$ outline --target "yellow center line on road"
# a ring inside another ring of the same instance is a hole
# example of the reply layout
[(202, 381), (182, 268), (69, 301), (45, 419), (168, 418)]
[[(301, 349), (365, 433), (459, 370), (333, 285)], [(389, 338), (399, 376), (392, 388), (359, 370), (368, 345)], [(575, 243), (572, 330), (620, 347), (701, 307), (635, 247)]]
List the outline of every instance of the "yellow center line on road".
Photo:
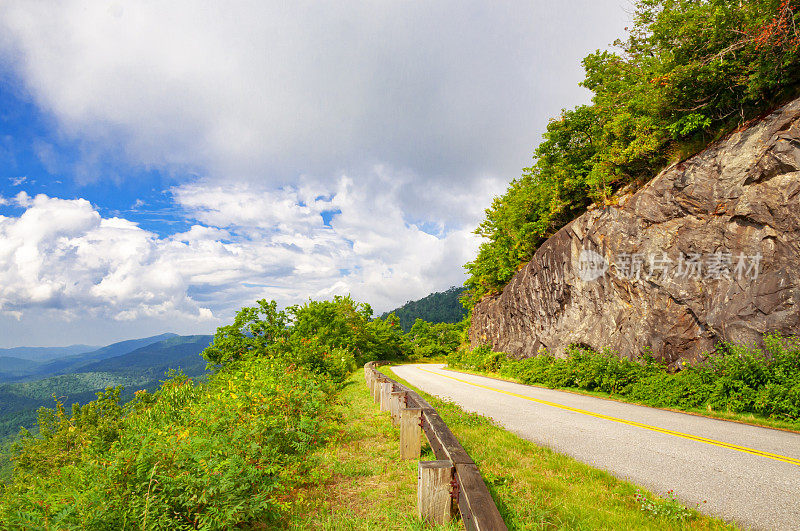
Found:
[(447, 378), (466, 384), (545, 405), (593, 417), (628, 425), (685, 439), (764, 457), (794, 465), (800, 467), (800, 459), (762, 451), (755, 449), (728, 443), (704, 437), (688, 434), (633, 421), (593, 412), (519, 394), (507, 391), (490, 386), (476, 383), (426, 369), (416, 366), (422, 371)]

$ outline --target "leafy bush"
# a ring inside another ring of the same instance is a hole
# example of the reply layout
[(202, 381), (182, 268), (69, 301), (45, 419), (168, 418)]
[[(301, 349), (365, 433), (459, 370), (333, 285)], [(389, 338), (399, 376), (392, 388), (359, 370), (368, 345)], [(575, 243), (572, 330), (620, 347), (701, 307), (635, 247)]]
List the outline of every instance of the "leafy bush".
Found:
[(237, 314), (232, 324), (220, 327), (216, 331), (211, 345), (203, 351), (203, 355), (213, 364), (220, 365), (233, 361), (239, 360), (250, 355), (265, 356), (271, 356), (283, 353), (285, 348), (285, 343), (289, 336), (288, 323), (288, 317), (285, 311), (278, 311), (276, 301), (259, 300), (256, 307), (244, 307)]
[(428, 358), (446, 356), (457, 349), (461, 343), (467, 326), (467, 321), (463, 320), (458, 323), (430, 323), (418, 318), (406, 336), (410, 344), (413, 355), (419, 358)]
[(763, 348), (726, 343), (710, 354), (704, 363), (671, 373), (646, 351), (636, 360), (620, 358), (610, 351), (598, 352), (578, 347), (569, 348), (567, 358), (559, 359), (546, 352), (537, 356), (518, 360), (492, 351), (488, 346), (454, 352), (448, 356), (448, 364), (455, 368), (480, 371), (490, 371), (531, 384), (543, 385), (554, 388), (575, 388), (609, 393), (654, 406), (682, 409), (711, 409), (741, 413), (754, 413), (765, 417), (791, 422), (800, 422), (800, 338), (766, 334)]
[(617, 52), (598, 51), (584, 58), (585, 78), (581, 84), (593, 92), (592, 104), (565, 111), (549, 123), (541, 143), (535, 150), (534, 164), (486, 209), (486, 216), (475, 232), (485, 238), (474, 261), (464, 265), (468, 272), (466, 305), (471, 306), (484, 294), (498, 292), (521, 266), (530, 259), (541, 243), (594, 202), (603, 206), (613, 202), (613, 193), (629, 183), (645, 183), (666, 165), (699, 150), (716, 138), (797, 94), (800, 77), (800, 36), (800, 0), (749, 0), (741, 3), (724, 0), (637, 0), (628, 38), (614, 42)]
[(0, 528), (81, 527), (101, 529), (147, 528), (152, 529), (228, 528), (241, 522), (274, 520), (280, 516), (291, 487), (309, 476), (312, 470), (306, 455), (323, 440), (328, 419), (325, 412), (334, 386), (324, 378), (298, 366), (288, 366), (279, 361), (250, 358), (214, 375), (206, 385), (197, 385), (181, 374), (173, 374), (156, 393), (139, 392), (136, 399), (124, 407), (118, 405), (119, 389), (109, 389), (94, 402), (67, 414), (62, 406), (40, 412), (39, 436), (26, 435), (18, 445), (13, 481), (0, 498)]
[(137, 391), (133, 401), (120, 406), (120, 388), (109, 388), (86, 406), (74, 405), (70, 415), (59, 402), (54, 409), (40, 409), (37, 435), (25, 431), (15, 447), (13, 480), (0, 491), (0, 528), (173, 529), (227, 529), (256, 522), (271, 525), (279, 521), (292, 502), (292, 490), (302, 483), (313, 480), (315, 472), (309, 453), (324, 441), (332, 420), (329, 405), (351, 369), (369, 359), (403, 356), (405, 340), (392, 320), (372, 320), (370, 307), (339, 296), (332, 301), (313, 302), (279, 311), (275, 302), (259, 301), (257, 306), (241, 309), (232, 324), (218, 328), (213, 344), (203, 353), (216, 370), (206, 382), (196, 383), (181, 373), (172, 372), (156, 392)]

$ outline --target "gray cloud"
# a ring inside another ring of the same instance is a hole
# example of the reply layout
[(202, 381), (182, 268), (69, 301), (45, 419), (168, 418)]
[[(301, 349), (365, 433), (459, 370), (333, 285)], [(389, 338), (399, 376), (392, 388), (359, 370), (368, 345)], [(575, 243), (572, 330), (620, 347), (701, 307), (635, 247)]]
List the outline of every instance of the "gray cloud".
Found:
[(40, 106), (52, 112), (67, 133), (111, 150), (119, 149), (130, 162), (190, 167), (216, 179), (265, 179), (275, 183), (291, 182), (301, 173), (327, 178), (343, 170), (354, 176), (378, 163), (419, 178), (461, 185), (486, 176), (512, 179), (527, 162), (547, 119), (561, 108), (586, 100), (586, 93), (575, 84), (581, 77), (580, 57), (620, 36), (627, 0), (576, 0), (572, 1), (469, 2), (453, 1), (224, 2), (147, 2), (110, 4), (106, 2), (8, 3), (0, 15), (1, 44)]

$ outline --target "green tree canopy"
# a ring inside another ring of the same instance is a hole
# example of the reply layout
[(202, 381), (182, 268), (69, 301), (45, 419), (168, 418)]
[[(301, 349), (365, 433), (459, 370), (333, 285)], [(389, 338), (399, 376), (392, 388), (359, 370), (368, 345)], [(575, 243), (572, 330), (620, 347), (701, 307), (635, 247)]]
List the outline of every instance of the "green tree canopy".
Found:
[(256, 307), (245, 307), (238, 312), (232, 324), (219, 327), (212, 344), (202, 353), (211, 364), (221, 366), (251, 357), (279, 358), (302, 366), (315, 372), (326, 374), (336, 381), (341, 381), (357, 366), (374, 359), (396, 359), (402, 357), (408, 348), (395, 316), (372, 320), (372, 309), (368, 304), (357, 302), (348, 296), (336, 296), (333, 300), (308, 302), (279, 311), (275, 301), (259, 300)]

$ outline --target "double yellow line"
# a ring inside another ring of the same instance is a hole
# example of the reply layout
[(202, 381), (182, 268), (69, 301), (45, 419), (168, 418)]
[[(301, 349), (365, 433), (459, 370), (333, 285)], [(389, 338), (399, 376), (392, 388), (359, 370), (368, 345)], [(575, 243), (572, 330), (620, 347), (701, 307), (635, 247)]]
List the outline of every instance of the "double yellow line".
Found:
[(593, 412), (519, 394), (465, 380), (436, 372), (417, 366), (422, 371), (466, 384), (537, 403), (589, 416), (640, 428), (681, 438), (763, 457), (787, 463), (796, 466), (800, 466), (800, 459), (762, 451), (755, 449), (728, 443), (704, 437), (688, 434), (616, 417)]

